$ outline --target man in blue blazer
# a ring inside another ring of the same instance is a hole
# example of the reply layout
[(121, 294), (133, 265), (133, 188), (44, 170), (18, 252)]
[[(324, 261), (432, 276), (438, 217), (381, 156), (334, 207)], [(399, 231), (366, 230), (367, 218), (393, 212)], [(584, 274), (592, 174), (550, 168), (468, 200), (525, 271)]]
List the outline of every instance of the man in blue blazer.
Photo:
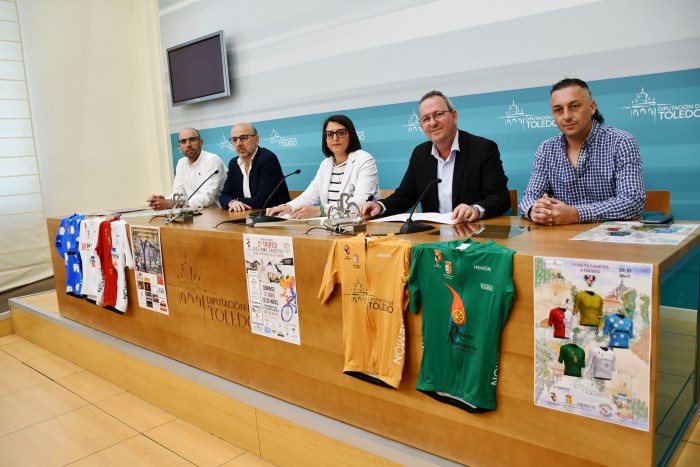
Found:
[[(221, 193), (219, 200), (221, 207), (230, 211), (242, 211), (254, 208), (262, 208), (266, 201), (280, 181), (284, 178), (279, 160), (275, 154), (269, 150), (259, 146), (259, 136), (254, 126), (248, 123), (239, 123), (232, 128), (230, 141), (238, 156), (230, 161), (228, 175)], [(285, 181), (270, 199), (269, 206), (276, 206), (290, 201), (289, 191)]]
[[(452, 218), (458, 222), (472, 222), (501, 215), (511, 207), (506, 175), (503, 169), (499, 151), (495, 142), (457, 129), (458, 114), (447, 97), (439, 91), (431, 91), (422, 97), (419, 106), (420, 126), (430, 141), (420, 144), (414, 149), (406, 172), (399, 186), (392, 195), (379, 202), (367, 202), (363, 207), (363, 214), (374, 216), (382, 214), (389, 215), (405, 212), (415, 204), (424, 190), (428, 189), (421, 202), (422, 212), (452, 213)], [(442, 183), (434, 183), (439, 178)]]

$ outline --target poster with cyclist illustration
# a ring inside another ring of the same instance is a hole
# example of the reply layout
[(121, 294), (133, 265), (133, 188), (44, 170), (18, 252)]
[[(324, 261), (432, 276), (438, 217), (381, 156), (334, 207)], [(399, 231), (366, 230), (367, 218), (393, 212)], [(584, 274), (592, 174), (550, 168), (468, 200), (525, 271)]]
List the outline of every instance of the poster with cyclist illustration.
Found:
[(293, 246), (292, 237), (245, 234), (243, 240), (251, 328), (253, 333), (300, 345), (300, 340)]

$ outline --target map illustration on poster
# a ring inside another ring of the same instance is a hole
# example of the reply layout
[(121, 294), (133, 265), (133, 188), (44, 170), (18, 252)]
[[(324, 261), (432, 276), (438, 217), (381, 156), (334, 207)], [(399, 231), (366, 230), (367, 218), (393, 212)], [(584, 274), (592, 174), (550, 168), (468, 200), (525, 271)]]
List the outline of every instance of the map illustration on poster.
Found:
[(645, 431), (649, 430), (649, 399), (652, 314), (652, 266), (647, 264), (613, 262), (596, 260), (534, 257), (534, 325), (535, 329), (534, 402), (538, 406), (588, 417)]

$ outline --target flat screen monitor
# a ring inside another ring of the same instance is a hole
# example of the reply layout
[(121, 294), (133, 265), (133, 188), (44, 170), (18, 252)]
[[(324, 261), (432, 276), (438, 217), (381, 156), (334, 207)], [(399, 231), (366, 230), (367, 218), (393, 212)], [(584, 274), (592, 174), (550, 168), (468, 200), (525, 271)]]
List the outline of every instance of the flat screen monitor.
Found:
[(172, 103), (174, 106), (192, 103), (229, 96), (230, 91), (224, 35), (223, 30), (206, 35), (167, 49), (167, 56)]

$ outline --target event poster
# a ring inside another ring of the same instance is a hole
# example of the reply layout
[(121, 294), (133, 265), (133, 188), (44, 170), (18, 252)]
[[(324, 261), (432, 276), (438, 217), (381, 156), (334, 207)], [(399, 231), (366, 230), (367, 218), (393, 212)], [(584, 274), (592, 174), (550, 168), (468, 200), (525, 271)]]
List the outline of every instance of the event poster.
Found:
[(253, 333), (300, 345), (300, 339), (293, 245), (291, 237), (245, 234), (243, 240), (250, 315), (250, 324)]
[(648, 264), (626, 263), (580, 259), (534, 257), (534, 321), (535, 331), (534, 402), (539, 406), (597, 419), (645, 431), (649, 431), (651, 330), (652, 324), (652, 266)]
[(657, 226), (638, 222), (622, 221), (609, 221), (601, 224), (571, 238), (571, 240), (579, 240), (605, 242), (626, 243), (631, 243), (651, 245), (677, 245), (695, 230), (700, 224), (677, 223), (673, 223), (669, 225), (661, 225)]
[(169, 311), (163, 272), (163, 264), (159, 231), (159, 227), (143, 226), (135, 226), (131, 225), (132, 247), (136, 266), (134, 270), (139, 306), (162, 314), (169, 315)]

